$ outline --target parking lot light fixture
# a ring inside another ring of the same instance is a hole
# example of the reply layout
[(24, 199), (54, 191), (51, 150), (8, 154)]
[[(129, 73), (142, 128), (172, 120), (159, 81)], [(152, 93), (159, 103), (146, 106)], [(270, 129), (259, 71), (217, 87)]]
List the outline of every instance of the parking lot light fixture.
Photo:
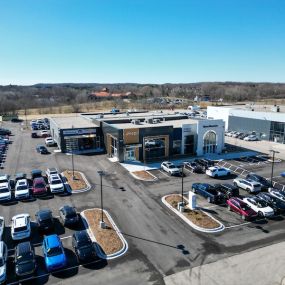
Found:
[(181, 187), (181, 196), (182, 194), (181, 200), (181, 204), (183, 208), (184, 206), (184, 197), (183, 199), (184, 195), (184, 163), (181, 168), (181, 174), (182, 178)]
[(100, 178), (100, 184), (101, 200), (101, 220), (99, 224), (100, 227), (104, 229), (105, 227), (105, 223), (103, 217), (103, 198), (102, 183), (102, 178), (105, 174), (104, 171), (101, 170), (96, 172), (99, 174)]
[(275, 153), (281, 153), (278, 151), (274, 150), (270, 149), (272, 150), (268, 150), (272, 153), (272, 161), (271, 176), (271, 180), (270, 178), (271, 183), (271, 187), (273, 187), (273, 173), (274, 167), (275, 157)]

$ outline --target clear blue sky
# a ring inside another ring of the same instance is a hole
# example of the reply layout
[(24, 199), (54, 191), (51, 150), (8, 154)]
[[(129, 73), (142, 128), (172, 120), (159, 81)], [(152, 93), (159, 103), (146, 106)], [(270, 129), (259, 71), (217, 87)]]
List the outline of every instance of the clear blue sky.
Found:
[(32, 84), (42, 82), (50, 83), (65, 82), (129, 82), (148, 83), (216, 81), (250, 81), (285, 82), (285, 0), (103, 0), (0, 0), (0, 84)]

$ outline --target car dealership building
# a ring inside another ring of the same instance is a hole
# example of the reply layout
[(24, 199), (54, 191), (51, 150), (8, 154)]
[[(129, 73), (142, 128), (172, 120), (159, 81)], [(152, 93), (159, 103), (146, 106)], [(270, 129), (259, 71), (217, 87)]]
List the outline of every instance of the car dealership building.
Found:
[(225, 123), (225, 131), (235, 131), (247, 133), (254, 133), (259, 139), (264, 140), (273, 141), (285, 144), (285, 113), (277, 112), (254, 111), (254, 109), (250, 110), (244, 108), (232, 107), (207, 107), (207, 115), (208, 119), (222, 119)]
[(133, 161), (131, 160), (145, 161), (165, 159), (182, 156), (199, 156), (211, 153), (221, 153), (224, 147), (224, 122), (220, 119), (216, 120), (204, 119), (190, 119), (185, 115), (163, 112), (129, 112), (131, 113), (109, 114), (111, 113), (97, 114), (82, 114), (76, 117), (62, 118), (51, 118), (51, 134), (57, 143), (62, 152), (87, 153), (100, 153), (104, 152), (115, 161)]

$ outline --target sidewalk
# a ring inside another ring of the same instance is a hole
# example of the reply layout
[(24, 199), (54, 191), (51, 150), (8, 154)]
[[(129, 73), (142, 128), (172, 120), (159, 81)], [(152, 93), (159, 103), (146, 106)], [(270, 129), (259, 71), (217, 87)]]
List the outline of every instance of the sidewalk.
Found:
[(278, 158), (283, 159), (285, 160), (285, 144), (278, 143), (267, 141), (246, 141), (235, 138), (227, 137), (225, 137), (225, 142), (234, 145), (246, 148), (247, 149), (267, 154), (271, 155), (270, 151), (271, 149), (276, 151), (280, 151), (274, 155)]
[(285, 276), (284, 262), (285, 258), (285, 242), (280, 243), (265, 247), (241, 254), (219, 260), (215, 262), (199, 266), (165, 277), (164, 280), (166, 285), (208, 285), (213, 284), (226, 285), (230, 284), (235, 285), (285, 285), (281, 282)]

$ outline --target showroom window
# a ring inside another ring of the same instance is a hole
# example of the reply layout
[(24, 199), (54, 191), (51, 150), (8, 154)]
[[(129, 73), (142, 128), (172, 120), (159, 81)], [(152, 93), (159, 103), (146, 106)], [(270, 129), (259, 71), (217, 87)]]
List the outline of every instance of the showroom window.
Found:
[(215, 132), (213, 131), (209, 131), (204, 135), (203, 144), (203, 152), (206, 153), (215, 153), (216, 151), (217, 140), (217, 136)]
[(174, 156), (176, 154), (181, 154), (181, 140), (174, 140), (173, 143), (173, 152)]
[(184, 137), (184, 154), (194, 154), (194, 135), (188, 135)]
[(145, 138), (144, 139), (144, 143), (145, 159), (147, 160), (155, 158), (164, 157), (165, 155), (165, 146), (166, 138), (164, 137), (153, 137), (149, 138), (147, 137)]

